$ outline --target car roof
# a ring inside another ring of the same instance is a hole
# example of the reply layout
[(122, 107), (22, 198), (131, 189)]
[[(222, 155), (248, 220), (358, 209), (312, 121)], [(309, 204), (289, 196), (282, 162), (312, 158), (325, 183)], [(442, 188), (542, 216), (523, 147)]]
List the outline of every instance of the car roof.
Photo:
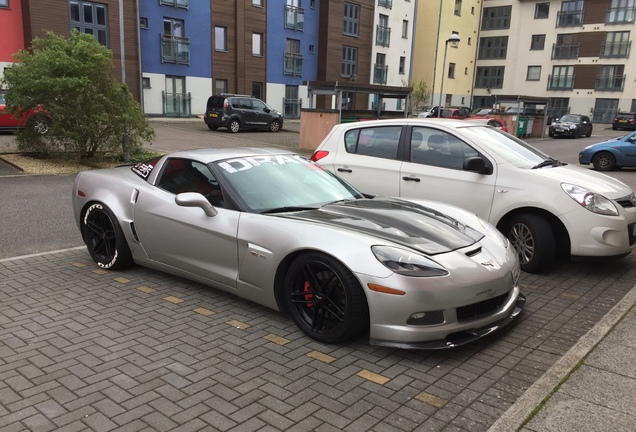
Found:
[(204, 163), (209, 163), (230, 158), (237, 158), (255, 156), (260, 156), (277, 155), (282, 154), (287, 155), (298, 154), (288, 150), (273, 148), (265, 148), (237, 147), (235, 148), (205, 148), (180, 151), (168, 154), (167, 156), (173, 158), (181, 158), (198, 160)]

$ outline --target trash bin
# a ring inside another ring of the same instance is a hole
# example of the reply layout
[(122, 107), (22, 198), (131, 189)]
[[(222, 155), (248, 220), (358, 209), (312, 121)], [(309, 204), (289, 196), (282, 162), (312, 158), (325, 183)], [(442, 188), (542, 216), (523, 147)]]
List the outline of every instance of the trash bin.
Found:
[(525, 135), (527, 130), (527, 126), (528, 118), (526, 117), (520, 117), (518, 118), (517, 129), (517, 137), (521, 137)]

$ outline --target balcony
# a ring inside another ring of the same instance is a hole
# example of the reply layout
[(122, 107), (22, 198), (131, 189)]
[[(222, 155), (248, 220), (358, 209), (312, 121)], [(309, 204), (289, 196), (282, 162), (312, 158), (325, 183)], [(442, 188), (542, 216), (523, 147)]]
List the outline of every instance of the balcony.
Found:
[(285, 29), (289, 29), (299, 31), (304, 31), (304, 20), (305, 16), (304, 9), (296, 6), (285, 5)]
[(577, 59), (579, 56), (580, 43), (575, 44), (561, 45), (553, 44), (552, 49), (552, 59)]
[(624, 88), (625, 79), (625, 75), (610, 75), (600, 74), (596, 76), (595, 83), (595, 90), (600, 91), (613, 91), (622, 92)]
[(575, 75), (548, 75), (548, 83), (547, 90), (572, 90), (574, 83), (575, 79)]
[(606, 13), (605, 22), (607, 24), (627, 24), (634, 23), (636, 14), (636, 8), (632, 7), (621, 7), (617, 8), (609, 8)]
[(380, 7), (384, 7), (390, 9), (392, 9), (392, 5), (393, 1), (391, 0), (379, 0), (378, 3), (378, 4)]
[(615, 43), (608, 42), (604, 42), (601, 44), (600, 57), (603, 58), (626, 58), (629, 56), (629, 52), (631, 45), (631, 41), (626, 41), (624, 42), (613, 42)]
[(191, 117), (191, 93), (167, 93), (162, 90), (162, 96), (164, 108), (164, 115), (167, 117)]
[(390, 40), (391, 28), (389, 27), (378, 25), (376, 31), (376, 45), (387, 47), (390, 45)]
[(380, 64), (375, 64), (374, 66), (373, 83), (376, 84), (386, 84), (387, 82), (388, 69), (388, 65)]
[(559, 11), (557, 14), (557, 22), (556, 27), (573, 27), (582, 26), (583, 22), (584, 13), (583, 9), (578, 11)]
[(166, 5), (175, 7), (188, 9), (189, 7), (189, 0), (160, 0), (160, 5)]
[(302, 76), (303, 72), (303, 55), (298, 53), (293, 53), (285, 52), (284, 57), (284, 75), (291, 76)]
[(167, 35), (161, 35), (161, 53), (162, 63), (169, 63), (190, 65), (190, 41), (188, 37), (171, 36)]

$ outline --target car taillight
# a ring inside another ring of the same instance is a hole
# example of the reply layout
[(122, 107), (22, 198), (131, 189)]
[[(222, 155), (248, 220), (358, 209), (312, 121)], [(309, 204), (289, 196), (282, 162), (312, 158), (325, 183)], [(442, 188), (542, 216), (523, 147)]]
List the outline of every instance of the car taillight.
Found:
[(327, 151), (321, 150), (323, 151), (318, 151), (314, 152), (310, 159), (315, 162), (317, 162), (328, 155), (330, 153)]

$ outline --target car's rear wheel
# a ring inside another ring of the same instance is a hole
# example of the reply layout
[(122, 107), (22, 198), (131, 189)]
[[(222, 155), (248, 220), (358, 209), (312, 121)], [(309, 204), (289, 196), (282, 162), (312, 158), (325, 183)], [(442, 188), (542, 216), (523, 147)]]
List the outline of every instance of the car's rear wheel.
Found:
[(33, 114), (28, 120), (26, 126), (34, 131), (37, 135), (44, 135), (48, 132), (50, 123), (50, 119), (44, 115), (38, 114)]
[(99, 203), (94, 203), (88, 207), (81, 221), (82, 230), (84, 241), (91, 256), (98, 266), (105, 269), (120, 269), (128, 267), (134, 264), (130, 250), (127, 244), (123, 233), (118, 223), (116, 218), (110, 209), (104, 205)]
[(314, 252), (308, 252), (295, 259), (290, 266), (285, 279), (284, 292), (286, 306), (293, 320), (302, 331), (312, 338), (325, 343), (336, 343), (345, 341), (359, 334), (369, 326), (369, 313), (365, 295), (357, 279), (342, 263), (330, 256)]
[(277, 132), (281, 129), (281, 125), (280, 121), (277, 120), (273, 120), (270, 124), (269, 128), (270, 132)]
[(547, 268), (553, 263), (556, 256), (556, 240), (555, 235), (550, 225), (546, 219), (541, 216), (532, 214), (522, 214), (515, 217), (509, 225), (507, 236), (518, 254), (521, 269), (527, 272), (536, 272)]
[(608, 152), (599, 152), (593, 156), (592, 161), (593, 166), (595, 170), (600, 171), (613, 171), (616, 167), (616, 161), (615, 156)]
[(239, 120), (235, 119), (232, 119), (228, 125), (228, 130), (233, 133), (238, 133), (240, 129), (240, 124)]

